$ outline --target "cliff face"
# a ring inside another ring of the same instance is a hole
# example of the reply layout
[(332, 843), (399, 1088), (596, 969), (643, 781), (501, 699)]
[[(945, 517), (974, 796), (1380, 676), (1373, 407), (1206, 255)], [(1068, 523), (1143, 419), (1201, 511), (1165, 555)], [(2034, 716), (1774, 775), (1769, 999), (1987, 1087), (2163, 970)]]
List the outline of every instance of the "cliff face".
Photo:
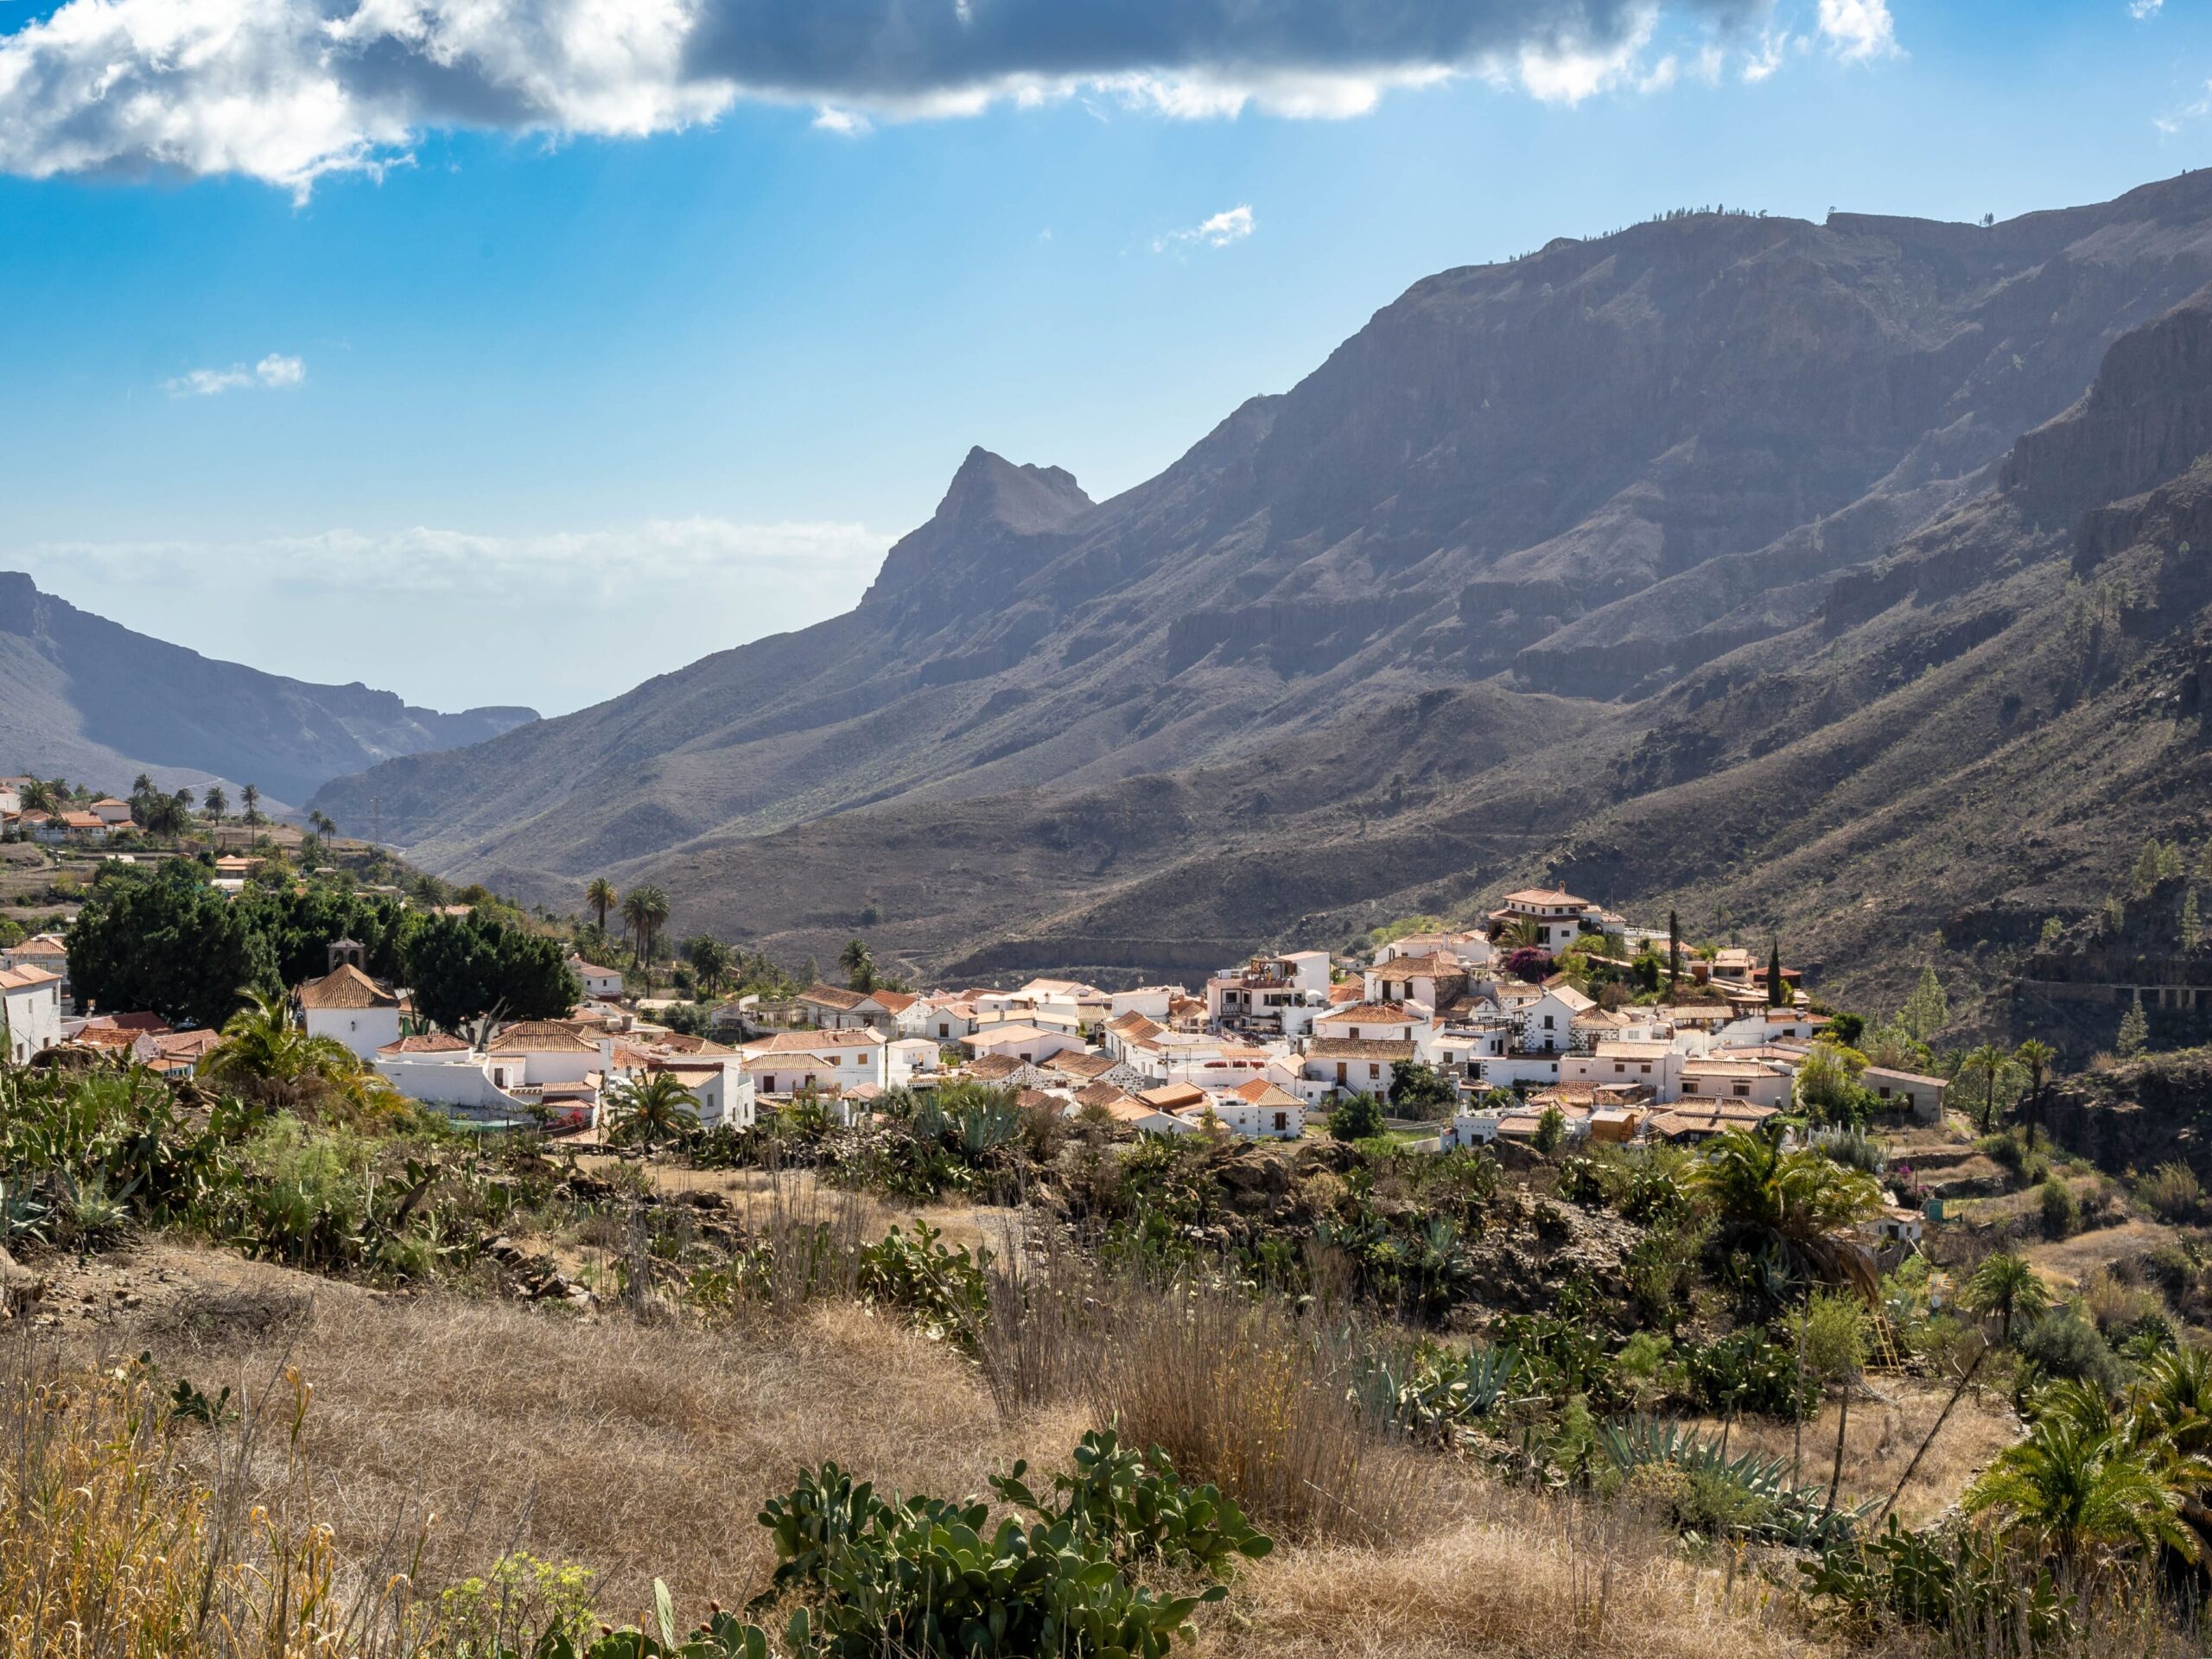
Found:
[(537, 717), (527, 709), (488, 708), (453, 714), (409, 706), (396, 695), (362, 685), (321, 686), (262, 673), (142, 636), (40, 591), (26, 575), (0, 571), (0, 727), (14, 745), (0, 766), (84, 779), (120, 791), (142, 770), (172, 786), (215, 779), (257, 785), (273, 802), (302, 803), (328, 779), (396, 755), (480, 742)]
[[(1678, 219), (1417, 283), (1289, 392), (1247, 403), (1159, 478), (1095, 504), (1064, 473), (971, 454), (933, 518), (899, 544), (854, 613), (706, 659), (606, 704), (455, 753), (404, 759), (327, 789), (319, 804), (353, 823), (372, 794), (415, 855), (443, 872), (494, 876), (554, 899), (602, 868), (663, 880), (709, 916), (800, 938), (847, 926), (899, 846), (1027, 839), (1037, 823), (1160, 823), (1131, 804), (1163, 774), (1230, 780), (1253, 815), (1123, 835), (1087, 865), (1094, 886), (1069, 896), (1066, 856), (971, 890), (950, 879), (912, 897), (937, 936), (979, 948), (1014, 928), (1126, 941), (1144, 905), (1215, 939), (1446, 892), (1503, 864), (1546, 861), (1610, 895), (1748, 886), (1777, 917), (1809, 909), (1808, 890), (1772, 887), (1740, 861), (1763, 846), (1775, 866), (1816, 826), (1846, 836), (1845, 865), (1908, 833), (1889, 808), (2019, 740), (2046, 741), (2140, 664), (2108, 629), (2088, 657), (2066, 609), (2068, 525), (2176, 476), (2204, 423), (2201, 300), (2169, 317), (2212, 278), (2212, 172), (1988, 228), (1836, 214), (1824, 224), (1709, 214)], [(1382, 766), (1360, 743), (1433, 695), (1501, 736), (1425, 734), (1422, 763)], [(812, 873), (777, 894), (719, 893), (753, 856)], [(1263, 833), (1281, 892), (1219, 862)], [(1346, 766), (1308, 775), (1303, 759), (1325, 748)], [(1920, 810), (1951, 825), (1955, 804), (1938, 791)]]

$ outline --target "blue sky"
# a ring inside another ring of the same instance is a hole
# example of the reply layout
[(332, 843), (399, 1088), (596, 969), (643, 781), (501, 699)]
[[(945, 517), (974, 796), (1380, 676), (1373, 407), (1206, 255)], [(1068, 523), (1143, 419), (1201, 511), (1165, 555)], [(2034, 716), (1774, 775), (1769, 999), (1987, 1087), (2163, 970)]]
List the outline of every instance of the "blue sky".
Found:
[[(1283, 0), (1309, 38), (1265, 41), (1162, 29), (1155, 0), (1059, 4), (1105, 20), (1072, 45), (1024, 22), (1025, 0), (968, 0), (1012, 23), (912, 52), (891, 72), (784, 35), (794, 11), (768, 0), (631, 0), (680, 34), (725, 10), (752, 67), (768, 29), (791, 60), (764, 89), (685, 41), (683, 61), (633, 50), (612, 71), (568, 45), (521, 66), (442, 46), (432, 92), (323, 75), (294, 40), (222, 35), (232, 78), (181, 75), (160, 43), (179, 16), (412, 14), (418, 35), (458, 0), (112, 0), (108, 23), (74, 5), (0, 3), (0, 565), (129, 626), (283, 673), (387, 686), (417, 702), (577, 708), (706, 652), (846, 608), (890, 541), (927, 515), (969, 444), (1068, 467), (1099, 497), (1148, 477), (1250, 394), (1284, 390), (1414, 279), (1690, 204), (1722, 202), (1817, 218), (1831, 207), (1966, 219), (2099, 199), (2207, 159), (2212, 23), (2191, 0), (1942, 4), (1916, 0), (1741, 0), (1654, 10), (1624, 0), (1461, 0), (1416, 39), (1362, 37), (1361, 0)], [(493, 0), (510, 24), (564, 28), (613, 0)], [(88, 63), (115, 69), (118, 11), (149, 57), (139, 83), (73, 84)]]

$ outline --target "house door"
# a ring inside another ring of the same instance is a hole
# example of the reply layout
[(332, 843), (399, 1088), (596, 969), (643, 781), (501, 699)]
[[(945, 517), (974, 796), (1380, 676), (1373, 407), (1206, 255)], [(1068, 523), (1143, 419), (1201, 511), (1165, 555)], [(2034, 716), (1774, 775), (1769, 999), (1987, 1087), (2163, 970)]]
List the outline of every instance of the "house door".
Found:
[(1341, 1087), (1348, 1082), (1348, 1071), (1347, 1063), (1339, 1060), (1336, 1066), (1336, 1082)]

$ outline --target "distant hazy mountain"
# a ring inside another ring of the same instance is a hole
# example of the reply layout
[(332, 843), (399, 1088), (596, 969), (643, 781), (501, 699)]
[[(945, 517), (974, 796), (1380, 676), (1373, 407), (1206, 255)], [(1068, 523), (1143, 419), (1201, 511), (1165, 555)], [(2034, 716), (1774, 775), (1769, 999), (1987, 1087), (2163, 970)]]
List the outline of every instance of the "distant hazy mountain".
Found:
[(317, 686), (220, 661), (128, 630), (40, 591), (25, 574), (0, 571), (0, 771), (58, 774), (122, 792), (143, 771), (171, 788), (213, 776), (237, 786), (251, 781), (272, 801), (302, 804), (327, 780), (396, 756), (477, 743), (537, 718), (528, 708), (488, 708), (449, 715), (406, 705), (395, 695), (363, 686)]
[[(2168, 576), (2155, 604), (2083, 563), (2074, 520), (2116, 560), (2189, 558), (2212, 534), (2158, 539), (2196, 476), (2202, 304), (2166, 315), (2212, 278), (2212, 172), (2088, 206), (1980, 227), (1837, 213), (1825, 222), (1693, 213), (1417, 283), (1287, 395), (1249, 401), (1158, 479), (1096, 504), (1065, 474), (971, 453), (932, 520), (899, 543), (854, 613), (671, 671), (612, 702), (452, 754), (417, 755), (329, 786), (320, 804), (351, 821), (372, 791), (416, 858), (569, 904), (589, 874), (665, 881), (683, 920), (808, 950), (879, 913), (880, 950), (933, 967), (1205, 965), (1258, 939), (1471, 899), (1498, 881), (1543, 869), (1620, 900), (1674, 899), (1839, 954), (1855, 949), (1850, 916), (1931, 938), (1970, 912), (1993, 939), (2089, 892), (2139, 826), (2197, 810), (2193, 783), (2154, 812), (2114, 771), (2151, 753), (2126, 745), (2153, 677), (2196, 616)], [(2158, 747), (2161, 779), (2195, 762)], [(1886, 972), (1892, 953), (1831, 969)], [(2054, 785), (2062, 764), (2097, 785)]]

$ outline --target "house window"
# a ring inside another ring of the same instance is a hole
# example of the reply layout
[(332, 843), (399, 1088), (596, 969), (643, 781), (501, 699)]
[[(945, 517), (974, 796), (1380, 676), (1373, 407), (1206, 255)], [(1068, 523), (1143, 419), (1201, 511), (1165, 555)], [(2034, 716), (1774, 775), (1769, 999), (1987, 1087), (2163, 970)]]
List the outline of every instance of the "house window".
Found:
[(1625, 1064), (1617, 1062), (1616, 1066), (1617, 1074), (1624, 1074), (1625, 1071)]
[(1547, 1014), (1543, 1018), (1543, 1027), (1548, 1030), (1554, 1028), (1554, 1019), (1553, 1015)]
[(1274, 1128), (1278, 1132), (1287, 1131), (1287, 1115), (1286, 1111), (1278, 1110), (1274, 1115)]
[(940, 1022), (938, 1030), (938, 1034), (940, 1039), (947, 1039), (950, 1035), (950, 1024)]
[(1734, 1094), (1738, 1096), (1748, 1096), (1751, 1092), (1750, 1084), (1739, 1083), (1734, 1085)]
[(1371, 1079), (1380, 1077), (1380, 1067), (1378, 1063), (1370, 1063), (1370, 1076)]
[(1650, 1065), (1648, 1062), (1641, 1065), (1640, 1069), (1641, 1074), (1649, 1075), (1650, 1071)]

